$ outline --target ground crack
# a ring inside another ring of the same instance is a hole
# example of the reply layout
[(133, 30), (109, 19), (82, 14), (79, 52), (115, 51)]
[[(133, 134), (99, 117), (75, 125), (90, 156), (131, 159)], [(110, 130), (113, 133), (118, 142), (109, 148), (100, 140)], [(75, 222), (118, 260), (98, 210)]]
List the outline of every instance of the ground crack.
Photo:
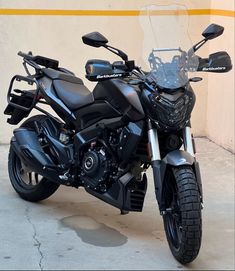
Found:
[(30, 217), (29, 211), (29, 207), (26, 207), (25, 212), (25, 213), (27, 220), (32, 227), (33, 229), (33, 239), (35, 242), (38, 252), (40, 255), (39, 266), (40, 270), (44, 270), (43, 269), (42, 263), (44, 256), (41, 250), (41, 243), (38, 239), (37, 236), (37, 232), (36, 227), (33, 223)]

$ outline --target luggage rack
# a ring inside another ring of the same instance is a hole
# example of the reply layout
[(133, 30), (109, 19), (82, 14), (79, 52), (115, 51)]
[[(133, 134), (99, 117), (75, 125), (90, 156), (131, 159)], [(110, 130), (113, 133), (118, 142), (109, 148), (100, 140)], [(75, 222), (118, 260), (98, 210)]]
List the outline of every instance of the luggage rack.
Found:
[[(34, 79), (32, 78), (19, 75), (15, 75), (11, 80), (10, 85), (8, 90), (7, 99), (9, 105), (15, 108), (17, 108), (26, 111), (31, 111), (35, 105), (38, 98), (39, 88), (38, 82)], [(21, 82), (22, 81), (26, 82), (30, 85), (32, 85), (36, 84), (36, 88), (32, 90), (27, 90), (13, 89), (13, 84), (14, 86), (15, 81)], [(17, 95), (17, 93), (19, 94), (21, 95)]]
[[(15, 75), (11, 80), (7, 95), (7, 99), (8, 105), (5, 110), (4, 113), (6, 115), (10, 115), (10, 116), (7, 120), (7, 122), (14, 125), (19, 123), (21, 120), (29, 115), (31, 111), (36, 105), (36, 104), (39, 100), (39, 86), (36, 80), (32, 78), (19, 75)], [(13, 88), (14, 84), (17, 80), (19, 82), (23, 81), (32, 86), (36, 84), (36, 88), (29, 90), (23, 90), (15, 88)]]

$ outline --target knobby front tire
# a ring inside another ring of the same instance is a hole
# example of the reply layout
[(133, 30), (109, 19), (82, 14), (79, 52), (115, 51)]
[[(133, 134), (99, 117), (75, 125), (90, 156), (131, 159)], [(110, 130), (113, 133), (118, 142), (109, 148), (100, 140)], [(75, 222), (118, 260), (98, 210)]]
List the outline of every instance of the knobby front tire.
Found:
[(199, 252), (201, 244), (202, 229), (201, 208), (201, 198), (198, 186), (193, 169), (187, 166), (181, 166), (176, 168), (172, 168), (171, 178), (168, 179), (167, 189), (165, 189), (166, 197), (166, 206), (167, 211), (165, 215), (163, 215), (164, 225), (165, 231), (169, 246), (173, 255), (180, 263), (185, 264), (192, 262), (197, 256)]

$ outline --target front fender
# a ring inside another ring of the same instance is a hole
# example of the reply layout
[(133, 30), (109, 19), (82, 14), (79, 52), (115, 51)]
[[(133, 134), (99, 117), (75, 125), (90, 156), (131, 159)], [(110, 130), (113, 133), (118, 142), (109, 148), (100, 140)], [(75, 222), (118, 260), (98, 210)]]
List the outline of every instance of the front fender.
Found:
[(202, 199), (202, 186), (200, 172), (198, 163), (195, 158), (187, 152), (185, 151), (180, 150), (176, 150), (169, 153), (160, 161), (152, 161), (153, 177), (154, 175), (155, 191), (156, 197), (159, 205), (160, 213), (164, 208), (164, 201), (162, 197), (162, 191), (164, 184), (166, 175), (166, 171), (169, 170), (169, 167), (175, 167), (180, 166), (187, 165), (192, 167), (194, 171), (200, 192), (201, 196), (201, 201)]
[(196, 160), (192, 155), (185, 151), (180, 150), (176, 150), (169, 153), (164, 157), (163, 162), (164, 164), (165, 162), (165, 167), (163, 168), (166, 168), (166, 165), (177, 166), (185, 165), (189, 165), (193, 168), (198, 185), (201, 196), (202, 201), (203, 201), (203, 197), (202, 184), (200, 171), (198, 162)]
[(173, 166), (189, 165), (193, 165), (194, 161), (195, 163), (195, 158), (187, 152), (186, 151), (178, 150), (174, 150), (166, 155), (163, 160), (164, 163)]

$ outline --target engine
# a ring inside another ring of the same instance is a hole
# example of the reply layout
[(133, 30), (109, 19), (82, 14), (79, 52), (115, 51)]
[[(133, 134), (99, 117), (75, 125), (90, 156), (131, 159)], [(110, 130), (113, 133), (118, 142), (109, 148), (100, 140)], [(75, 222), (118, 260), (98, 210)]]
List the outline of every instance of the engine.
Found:
[(81, 180), (84, 184), (84, 186), (97, 191), (102, 192), (106, 192), (112, 182), (112, 177), (111, 173), (114, 174), (116, 173), (114, 168), (114, 164), (111, 156), (105, 148), (104, 146), (99, 147), (95, 146), (91, 146), (84, 155), (82, 162)]
[(104, 130), (103, 136), (99, 139), (91, 143), (88, 148), (83, 150), (83, 155), (81, 158), (82, 161), (80, 179), (85, 187), (89, 188), (98, 192), (106, 192), (118, 178), (124, 174), (129, 171), (132, 166), (133, 154), (135, 154), (138, 144), (141, 138), (143, 127), (143, 121), (140, 121), (136, 123), (129, 123), (126, 127), (110, 130)]

